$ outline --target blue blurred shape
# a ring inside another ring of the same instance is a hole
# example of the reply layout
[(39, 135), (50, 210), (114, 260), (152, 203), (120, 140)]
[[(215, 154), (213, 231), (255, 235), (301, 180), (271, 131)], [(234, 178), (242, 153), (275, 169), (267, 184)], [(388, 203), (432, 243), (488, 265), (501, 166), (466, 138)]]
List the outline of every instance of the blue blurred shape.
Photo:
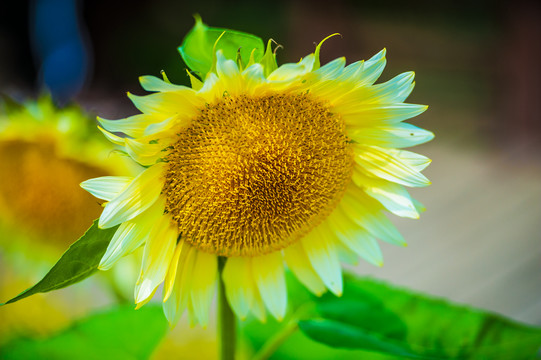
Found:
[(90, 64), (88, 47), (83, 38), (82, 26), (78, 12), (80, 3), (78, 0), (34, 0), (31, 17), (32, 34), (34, 51), (39, 64), (41, 85), (46, 87), (57, 102), (64, 103), (73, 98), (83, 87), (88, 75)]

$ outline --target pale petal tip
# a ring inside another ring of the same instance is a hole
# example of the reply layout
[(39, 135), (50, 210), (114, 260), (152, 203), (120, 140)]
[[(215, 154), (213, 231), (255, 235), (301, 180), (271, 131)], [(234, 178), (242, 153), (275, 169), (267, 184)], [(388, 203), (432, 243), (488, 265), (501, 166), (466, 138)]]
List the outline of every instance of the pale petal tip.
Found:
[(112, 264), (110, 264), (107, 262), (102, 261), (98, 266), (98, 270), (105, 271), (109, 270), (112, 266)]
[[(280, 322), (284, 319), (286, 312), (287, 314), (287, 310), (284, 306), (284, 308), (278, 309), (269, 309), (269, 313), (270, 311), (272, 315), (278, 322)], [(273, 310), (275, 311), (272, 311)]]
[(260, 323), (265, 324), (267, 323), (267, 315), (265, 310), (263, 309), (259, 309), (262, 310), (261, 312), (254, 308), (252, 310), (252, 316), (254, 316)]
[(341, 297), (343, 293), (343, 287), (341, 283), (339, 284), (337, 284), (333, 283), (330, 289), (329, 289), (332, 293), (338, 297)]
[(99, 116), (97, 116), (96, 119), (101, 126), (104, 127), (105, 127), (103, 123), (109, 120), (103, 118)]
[(145, 279), (143, 273), (140, 277), (140, 281), (138, 281), (138, 285), (136, 285), (135, 294), (135, 301), (137, 304), (142, 303), (146, 303), (152, 297), (154, 289), (152, 289), (152, 283), (149, 279)]

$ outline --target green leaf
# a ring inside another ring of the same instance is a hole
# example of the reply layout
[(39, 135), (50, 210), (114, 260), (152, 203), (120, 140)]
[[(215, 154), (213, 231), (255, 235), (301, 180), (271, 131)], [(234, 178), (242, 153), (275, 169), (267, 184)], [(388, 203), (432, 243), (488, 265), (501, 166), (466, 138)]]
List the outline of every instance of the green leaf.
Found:
[(101, 229), (98, 228), (98, 220), (95, 220), (92, 226), (88, 229), (84, 235), (71, 245), (58, 261), (40, 281), (20, 294), (1, 305), (12, 303), (38, 293), (48, 292), (54, 290), (69, 286), (82, 280), (93, 274), (97, 269), (98, 265), (106, 250), (117, 228)]
[[(335, 358), (346, 359), (391, 359), (402, 358), (425, 359), (538, 359), (541, 345), (541, 329), (517, 323), (501, 316), (452, 304), (446, 301), (429, 297), (406, 290), (393, 287), (377, 280), (361, 278), (354, 275), (344, 275), (344, 295), (339, 298), (327, 293), (320, 298), (311, 295), (292, 277), (288, 276), (288, 286), (292, 308), (284, 322), (291, 320), (300, 309), (315, 308), (315, 312), (303, 318), (298, 322), (300, 330), (283, 343), (271, 359), (318, 359)], [(246, 324), (243, 332), (256, 349), (262, 347), (266, 338), (272, 337), (273, 333), (280, 331), (281, 324), (270, 321), (266, 326), (254, 321)]]
[(394, 288), (382, 282), (348, 275), (346, 279), (348, 295), (359, 299), (368, 296), (379, 302), (388, 310), (398, 315), (408, 330), (406, 336), (398, 339), (406, 343), (418, 354), (428, 355), (446, 359), (455, 358), (526, 359), (533, 358), (541, 346), (541, 329), (517, 323), (501, 316), (452, 304), (444, 300), (436, 299), (411, 292), (407, 290)]
[(412, 353), (408, 348), (407, 344), (394, 343), (387, 338), (375, 332), (371, 332), (361, 327), (354, 326), (341, 322), (325, 319), (314, 319), (299, 322), (299, 328), (309, 337), (317, 341), (333, 347), (370, 350), (397, 356), (413, 358), (433, 359), (429, 357), (419, 357)]
[(161, 306), (148, 305), (136, 311), (132, 306), (122, 306), (103, 313), (91, 315), (52, 337), (44, 339), (17, 339), (3, 346), (0, 359), (12, 360), (27, 359), (77, 359), (81, 360), (136, 359), (148, 359), (166, 333), (168, 328)]
[(331, 346), (372, 350), (394, 355), (412, 358), (434, 358), (443, 359), (460, 358), (473, 359), (486, 357), (495, 358), (531, 359), (541, 347), (541, 329), (521, 325), (496, 315), (452, 304), (413, 293), (407, 290), (397, 289), (378, 281), (358, 278), (353, 275), (346, 275), (344, 294), (342, 299), (327, 294), (315, 302), (323, 320), (299, 324), (307, 336)]
[(348, 325), (357, 326), (361, 325), (363, 329), (375, 332), (391, 338), (401, 338), (405, 337), (407, 330), (406, 326), (401, 320), (399, 316), (385, 308), (379, 303), (374, 302), (374, 299), (367, 296), (363, 297), (361, 301), (347, 297), (343, 298), (338, 298), (329, 296), (319, 300), (317, 305), (317, 309), (323, 318), (335, 320)]
[[(222, 50), (225, 57), (232, 60), (237, 60), (237, 54), (240, 48), (240, 56), (242, 64), (247, 64), (253, 51), (255, 62), (259, 62), (263, 56), (264, 48), (264, 44), (261, 38), (247, 33), (226, 29), (209, 27), (203, 23), (200, 17), (195, 16), (196, 23), (184, 39), (181, 46), (178, 49), (184, 61), (189, 68), (203, 79), (213, 66), (215, 61), (215, 51)], [(217, 43), (218, 37), (220, 39)]]

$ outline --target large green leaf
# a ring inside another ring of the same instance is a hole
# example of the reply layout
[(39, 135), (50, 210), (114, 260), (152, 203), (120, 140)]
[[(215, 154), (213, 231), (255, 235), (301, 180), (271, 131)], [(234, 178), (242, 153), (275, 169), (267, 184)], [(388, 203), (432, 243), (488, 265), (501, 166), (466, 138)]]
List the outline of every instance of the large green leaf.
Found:
[[(346, 321), (343, 314), (335, 315), (324, 311), (325, 304), (333, 303), (337, 306), (343, 300), (327, 295), (318, 300), (318, 305), (326, 319), (331, 320), (366, 331), (388, 340), (389, 344), (397, 345), (418, 357), (445, 359), (476, 359), (480, 358), (499, 359), (533, 359), (541, 346), (541, 329), (519, 324), (497, 315), (451, 304), (445, 301), (431, 298), (405, 290), (395, 288), (375, 280), (359, 278), (348, 274), (345, 278), (344, 300), (373, 304), (367, 308), (373, 321), (381, 324), (375, 327), (362, 320), (363, 315), (349, 316)], [(389, 322), (387, 313), (394, 313), (406, 329), (402, 334), (393, 330), (397, 325), (394, 321)], [(358, 348), (362, 348), (366, 345), (359, 341)], [(334, 345), (340, 345), (339, 340), (334, 339)], [(343, 347), (350, 347), (351, 343), (343, 343)], [(347, 312), (349, 308), (345, 307), (343, 312)], [(359, 321), (352, 320), (355, 316)], [(332, 331), (327, 334), (331, 336)]]
[(369, 331), (361, 327), (327, 319), (313, 319), (299, 322), (299, 327), (301, 331), (314, 340), (328, 345), (332, 347), (370, 350), (396, 356), (411, 358), (433, 359), (430, 357), (418, 356), (411, 351), (406, 343), (394, 342), (390, 339), (376, 332)]
[(92, 275), (97, 269), (98, 265), (106, 250), (117, 228), (101, 229), (98, 228), (98, 220), (95, 220), (92, 226), (87, 230), (85, 234), (74, 243), (68, 249), (46, 275), (37, 283), (20, 294), (1, 305), (12, 303), (32, 295), (62, 288), (78, 282)]
[[(541, 346), (541, 329), (519, 324), (497, 315), (460, 306), (402, 289), (398, 289), (379, 281), (346, 275), (344, 281), (344, 295), (339, 298), (328, 293), (320, 298), (308, 295), (297, 281), (289, 277), (288, 284), (292, 306), (290, 314), (303, 313), (298, 309), (315, 308), (312, 312), (298, 321), (300, 331), (294, 334), (278, 348), (272, 359), (324, 359), (329, 358), (352, 359), (390, 359), (403, 358), (426, 359), (535, 359)], [(256, 349), (262, 347), (266, 339), (280, 330), (281, 324), (271, 321), (266, 326), (252, 320), (244, 324), (244, 333)], [(289, 321), (294, 320), (295, 315), (290, 315)]]
[[(243, 64), (247, 64), (253, 51), (254, 61), (259, 62), (263, 56), (264, 50), (264, 44), (261, 38), (247, 33), (226, 29), (209, 27), (202, 22), (200, 17), (196, 15), (196, 23), (184, 39), (181, 46), (178, 49), (184, 61), (188, 67), (202, 78), (210, 71), (213, 66), (215, 59), (215, 51), (222, 50), (224, 55), (227, 59), (236, 60), (240, 49), (240, 57)], [(218, 38), (221, 38), (217, 43)]]
[(136, 311), (132, 306), (122, 306), (103, 313), (93, 315), (76, 323), (67, 329), (49, 338), (43, 339), (17, 339), (4, 346), (0, 352), (0, 359), (12, 360), (27, 359), (56, 359), (101, 360), (148, 359), (153, 351), (167, 332), (168, 327), (161, 306), (148, 305)]

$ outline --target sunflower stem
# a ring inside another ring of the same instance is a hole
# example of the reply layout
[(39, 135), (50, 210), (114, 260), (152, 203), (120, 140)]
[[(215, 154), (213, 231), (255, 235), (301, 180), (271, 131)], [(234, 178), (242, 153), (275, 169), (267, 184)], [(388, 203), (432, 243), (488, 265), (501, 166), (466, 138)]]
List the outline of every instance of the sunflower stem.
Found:
[(219, 271), (219, 291), (218, 300), (219, 314), (218, 335), (220, 339), (220, 360), (235, 360), (236, 336), (236, 321), (235, 316), (226, 298), (225, 292), (225, 288), (222, 276), (223, 271), (226, 261), (226, 257), (218, 257)]

